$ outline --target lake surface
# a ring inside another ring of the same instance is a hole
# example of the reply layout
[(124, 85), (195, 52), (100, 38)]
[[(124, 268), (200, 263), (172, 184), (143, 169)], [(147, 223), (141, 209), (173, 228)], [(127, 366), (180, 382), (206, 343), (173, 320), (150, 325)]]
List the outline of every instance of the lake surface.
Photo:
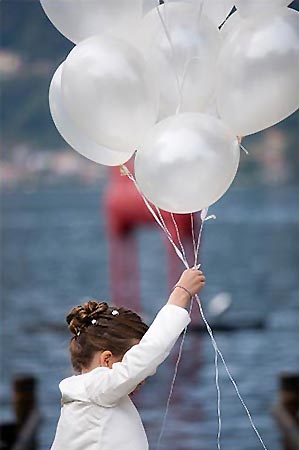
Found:
[[(64, 320), (69, 309), (87, 297), (109, 298), (107, 239), (101, 202), (103, 186), (96, 191), (65, 190), (33, 193), (2, 193), (2, 314), (1, 337), (2, 378), (0, 387), (1, 421), (11, 418), (10, 385), (12, 376), (22, 373), (35, 374), (39, 380), (39, 401), (43, 417), (40, 439), (40, 450), (49, 449), (53, 438), (60, 409), (59, 380), (71, 374), (67, 351), (69, 338)], [(272, 450), (281, 450), (280, 437), (271, 410), (277, 399), (279, 373), (297, 370), (298, 314), (298, 198), (296, 189), (232, 189), (210, 212), (217, 215), (217, 220), (206, 222), (201, 251), (203, 268), (207, 277), (207, 286), (202, 296), (203, 306), (208, 318), (210, 300), (220, 293), (228, 293), (232, 299), (232, 306), (217, 320), (229, 324), (263, 321), (264, 327), (260, 329), (245, 328), (229, 332), (216, 331), (214, 335), (268, 448)], [(161, 448), (165, 450), (211, 450), (216, 448), (217, 423), (214, 354), (209, 336), (205, 333), (189, 332), (186, 339)], [(149, 322), (166, 300), (168, 292), (166, 277), (165, 248), (157, 227), (142, 229), (138, 234), (143, 307)], [(222, 435), (222, 450), (256, 450), (261, 448), (224, 369), (220, 365), (220, 380), (223, 430)], [(135, 398), (146, 427), (151, 448), (155, 450), (177, 356), (178, 345), (155, 376), (151, 378)]]

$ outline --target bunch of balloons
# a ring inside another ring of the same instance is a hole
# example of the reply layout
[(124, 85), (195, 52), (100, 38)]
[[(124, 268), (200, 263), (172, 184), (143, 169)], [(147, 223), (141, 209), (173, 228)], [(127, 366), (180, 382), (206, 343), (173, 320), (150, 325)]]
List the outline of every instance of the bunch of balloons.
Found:
[(76, 44), (54, 75), (50, 86), (49, 97), (51, 114), (59, 132), (74, 149), (91, 160), (109, 166), (122, 165), (135, 154), (135, 176), (140, 189), (146, 198), (158, 207), (170, 212), (181, 213), (195, 212), (213, 204), (226, 192), (235, 177), (239, 163), (239, 143), (237, 137), (250, 135), (273, 125), (293, 113), (298, 107), (298, 61), (299, 47), (298, 12), (287, 7), (291, 0), (168, 0), (163, 3), (158, 0), (40, 0), (45, 13), (60, 32)]

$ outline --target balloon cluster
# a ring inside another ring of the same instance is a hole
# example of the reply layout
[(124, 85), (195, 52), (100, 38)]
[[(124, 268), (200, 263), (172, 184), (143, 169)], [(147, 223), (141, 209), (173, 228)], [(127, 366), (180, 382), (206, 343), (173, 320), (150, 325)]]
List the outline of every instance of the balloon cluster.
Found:
[(239, 144), (237, 136), (245, 136), (262, 130), (286, 118), (298, 108), (298, 12), (287, 7), (290, 0), (169, 0), (159, 6), (159, 0), (67, 0), (40, 0), (44, 10), (56, 28), (76, 45), (54, 74), (49, 91), (50, 110), (57, 129), (63, 137), (76, 151), (95, 162), (109, 166), (123, 165), (137, 151), (135, 159), (135, 175), (140, 189), (147, 199), (164, 210), (179, 213), (193, 212), (207, 207), (218, 200), (229, 188), (237, 172), (239, 161)]

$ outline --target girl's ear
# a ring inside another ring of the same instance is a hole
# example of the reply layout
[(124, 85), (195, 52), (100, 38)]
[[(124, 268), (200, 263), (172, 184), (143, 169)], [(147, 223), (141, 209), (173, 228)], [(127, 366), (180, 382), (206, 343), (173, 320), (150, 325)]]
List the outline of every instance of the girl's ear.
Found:
[(113, 360), (113, 355), (110, 350), (106, 350), (102, 352), (101, 351), (99, 358), (99, 365), (102, 367), (106, 367), (111, 368), (114, 361)]

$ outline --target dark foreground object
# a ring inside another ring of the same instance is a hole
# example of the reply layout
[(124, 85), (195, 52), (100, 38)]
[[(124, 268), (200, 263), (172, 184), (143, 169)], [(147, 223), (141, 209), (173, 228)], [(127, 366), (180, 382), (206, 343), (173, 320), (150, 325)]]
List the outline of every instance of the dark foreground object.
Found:
[(37, 434), (40, 421), (40, 416), (36, 404), (36, 379), (30, 376), (25, 376), (14, 379), (13, 386), (13, 403), (16, 420), (14, 423), (10, 423), (0, 424), (0, 450), (37, 450)]
[(273, 414), (276, 419), (282, 434), (283, 450), (299, 450), (299, 430), (298, 426), (299, 420), (299, 374), (282, 374), (280, 380), (280, 387), (278, 403), (273, 409)]

